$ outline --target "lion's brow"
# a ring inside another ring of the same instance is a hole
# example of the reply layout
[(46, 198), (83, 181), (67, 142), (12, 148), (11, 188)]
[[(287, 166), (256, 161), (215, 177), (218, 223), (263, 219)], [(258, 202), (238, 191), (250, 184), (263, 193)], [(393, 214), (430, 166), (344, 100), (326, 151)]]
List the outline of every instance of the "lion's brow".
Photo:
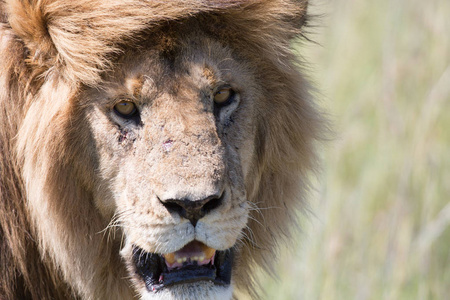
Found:
[(143, 75), (139, 75), (129, 78), (127, 78), (125, 83), (128, 91), (133, 97), (139, 99), (141, 96), (143, 87), (145, 80), (144, 76)]

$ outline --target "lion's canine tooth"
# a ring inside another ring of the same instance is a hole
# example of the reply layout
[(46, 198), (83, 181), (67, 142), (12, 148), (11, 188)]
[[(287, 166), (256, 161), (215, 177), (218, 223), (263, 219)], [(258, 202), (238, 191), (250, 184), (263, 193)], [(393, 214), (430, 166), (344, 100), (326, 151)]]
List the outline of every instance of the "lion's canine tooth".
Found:
[(187, 257), (184, 257), (183, 260), (183, 262), (186, 262), (187, 261)]
[(183, 258), (178, 258), (177, 261), (178, 263), (182, 263), (183, 262)]
[(171, 264), (175, 263), (175, 254), (173, 253), (167, 253), (169, 254), (164, 254), (163, 256), (165, 259), (167, 263), (171, 265)]
[(207, 247), (203, 249), (204, 255), (205, 253), (205, 258), (210, 259), (213, 257), (216, 251), (215, 249), (208, 247)]

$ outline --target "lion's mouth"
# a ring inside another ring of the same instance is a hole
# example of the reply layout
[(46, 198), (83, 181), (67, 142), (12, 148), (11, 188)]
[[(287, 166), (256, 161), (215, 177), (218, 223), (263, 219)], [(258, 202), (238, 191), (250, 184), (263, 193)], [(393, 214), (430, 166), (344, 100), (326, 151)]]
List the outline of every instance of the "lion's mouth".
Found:
[(233, 249), (229, 249), (224, 251), (217, 251), (197, 241), (193, 241), (177, 251), (169, 254), (159, 254), (149, 253), (138, 247), (133, 247), (133, 261), (136, 272), (144, 281), (147, 289), (151, 292), (156, 292), (164, 288), (177, 284), (198, 282), (199, 281), (210, 281), (217, 285), (229, 285), (231, 280), (231, 272), (233, 260)]

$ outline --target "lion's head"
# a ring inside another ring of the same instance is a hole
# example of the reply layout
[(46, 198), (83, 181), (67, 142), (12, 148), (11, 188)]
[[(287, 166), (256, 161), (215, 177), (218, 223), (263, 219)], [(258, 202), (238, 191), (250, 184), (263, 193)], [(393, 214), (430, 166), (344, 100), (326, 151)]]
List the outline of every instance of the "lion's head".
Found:
[(0, 280), (0, 292), (14, 298), (20, 289), (27, 296), (41, 298), (74, 296), (89, 299), (231, 299), (234, 288), (252, 292), (253, 266), (268, 267), (275, 262), (275, 253), (280, 240), (288, 238), (297, 210), (301, 209), (308, 183), (307, 174), (315, 167), (314, 142), (320, 138), (321, 119), (311, 101), (308, 83), (297, 69), (294, 56), (289, 49), (292, 39), (302, 34), (307, 1), (282, 0), (186, 1), (70, 1), (58, 0), (26, 1), (1, 1), (0, 49), (1, 185), (0, 211), (8, 216), (0, 222), (1, 264), (8, 267), (8, 276)]

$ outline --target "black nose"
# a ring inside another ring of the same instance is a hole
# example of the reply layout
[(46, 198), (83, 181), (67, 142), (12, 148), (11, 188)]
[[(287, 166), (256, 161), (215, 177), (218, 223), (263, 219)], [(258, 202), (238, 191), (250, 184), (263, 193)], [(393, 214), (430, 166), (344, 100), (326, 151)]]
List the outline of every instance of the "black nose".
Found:
[(225, 193), (218, 194), (212, 195), (203, 199), (198, 200), (182, 199), (174, 199), (160, 200), (162, 204), (166, 207), (169, 212), (178, 214), (182, 217), (188, 219), (195, 227), (198, 221), (211, 211), (220, 206), (222, 203)]

